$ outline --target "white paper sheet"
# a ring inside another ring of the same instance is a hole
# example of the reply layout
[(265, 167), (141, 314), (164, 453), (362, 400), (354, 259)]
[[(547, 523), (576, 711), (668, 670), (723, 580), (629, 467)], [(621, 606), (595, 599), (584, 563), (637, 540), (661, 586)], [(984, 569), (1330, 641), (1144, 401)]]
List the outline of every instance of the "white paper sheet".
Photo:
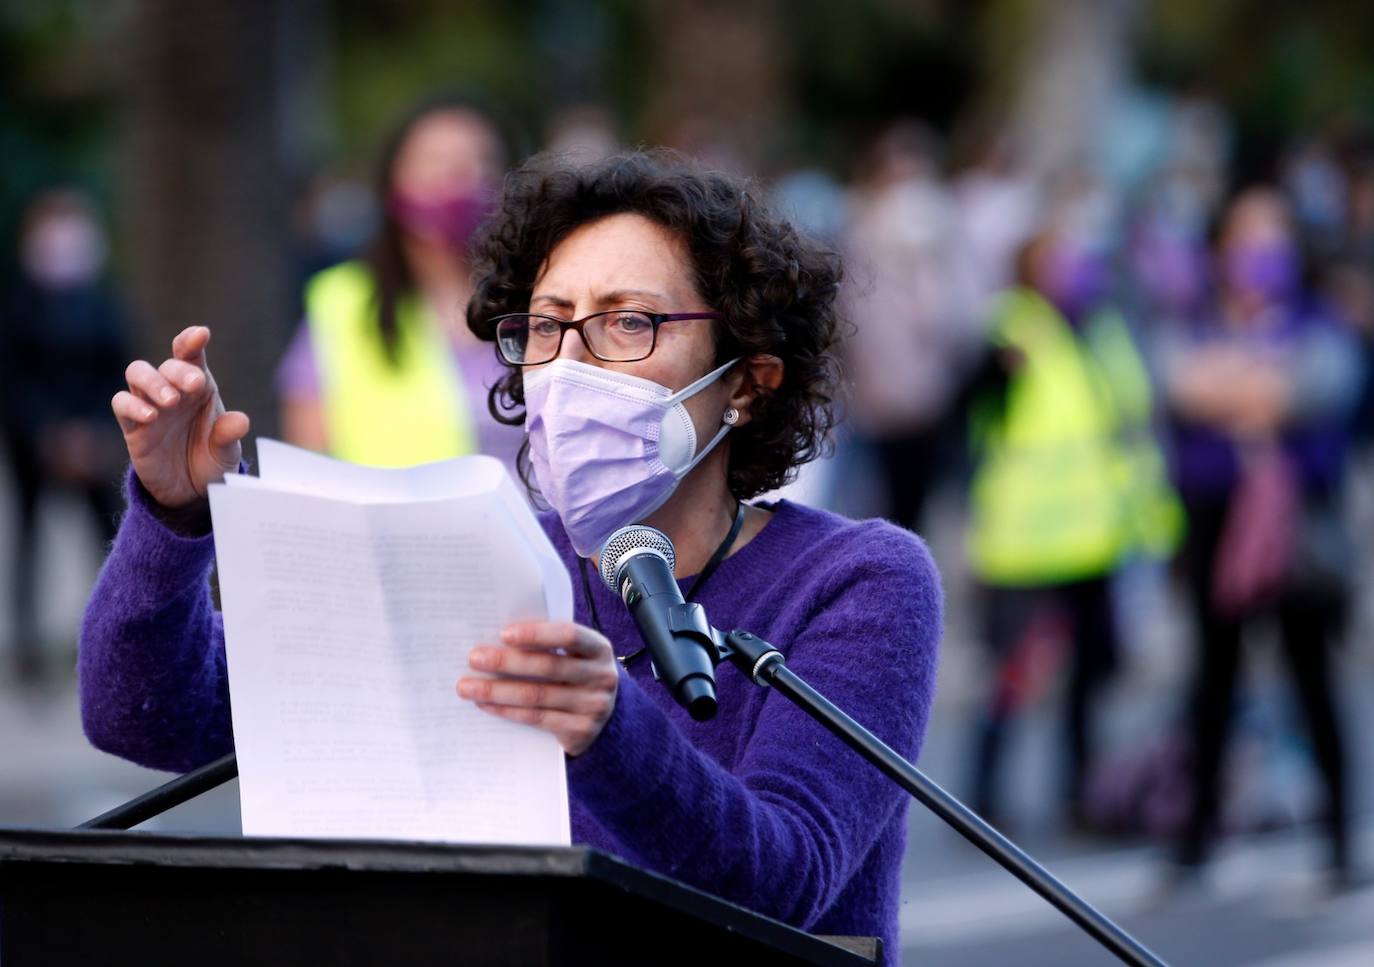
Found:
[(349, 464), (271, 439), (258, 439), (259, 478), (235, 476), (225, 479), (230, 484), (270, 482), (271, 487), (361, 502), (391, 502), (452, 497), (480, 493), (496, 492), (525, 541), (528, 549), (539, 561), (549, 614), (561, 620), (571, 620), (573, 605), (571, 584), (559, 556), (531, 512), (528, 503), (500, 461), (490, 456), (476, 455), (417, 466), (402, 471)]
[(500, 628), (513, 620), (571, 617), (571, 585), (564, 567), (498, 460), (471, 457), (402, 471), (350, 466), (271, 441), (258, 441), (263, 478), (232, 477), (211, 489), (245, 834), (435, 840), (475, 843), (567, 845), (570, 835), (563, 754), (549, 733), (488, 716), (454, 694), (472, 645), (497, 642)]

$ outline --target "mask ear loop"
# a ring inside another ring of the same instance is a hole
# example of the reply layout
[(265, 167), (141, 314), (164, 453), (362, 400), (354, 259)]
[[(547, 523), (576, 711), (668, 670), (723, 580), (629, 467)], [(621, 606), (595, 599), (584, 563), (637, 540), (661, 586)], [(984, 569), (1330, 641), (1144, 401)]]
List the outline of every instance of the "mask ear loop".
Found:
[[(739, 361), (743, 357), (737, 357), (704, 376), (665, 401), (668, 405), (674, 405), (691, 396), (716, 380)], [(711, 439), (704, 448), (699, 449), (689, 462), (676, 475), (678, 480), (683, 479), (701, 460), (705, 458), (735, 425), (733, 421), (723, 420), (723, 425)]]
[(664, 404), (671, 406), (690, 397), (715, 381), (728, 370), (740, 361), (743, 357), (736, 357), (690, 384), (681, 390), (669, 396), (663, 400)]
[(679, 480), (685, 477), (701, 460), (705, 458), (733, 427), (731, 424), (723, 424), (706, 446), (699, 451), (677, 475)]

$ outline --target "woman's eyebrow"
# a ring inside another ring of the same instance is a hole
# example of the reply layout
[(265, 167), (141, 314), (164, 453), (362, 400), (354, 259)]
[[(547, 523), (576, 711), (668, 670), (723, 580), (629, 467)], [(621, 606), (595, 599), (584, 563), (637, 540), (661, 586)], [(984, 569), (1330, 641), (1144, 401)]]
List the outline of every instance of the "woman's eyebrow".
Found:
[(667, 302), (667, 295), (649, 290), (633, 289), (620, 289), (603, 295), (600, 301), (607, 304), (617, 303), (630, 299), (637, 299), (645, 301)]
[(547, 304), (553, 307), (562, 308), (574, 308), (574, 303), (570, 300), (555, 295), (547, 294), (539, 294), (531, 297), (531, 304), (538, 303)]
[[(649, 301), (662, 304), (669, 300), (663, 293), (641, 289), (618, 289), (599, 296), (595, 303), (600, 306), (614, 306), (629, 300)], [(531, 297), (531, 304), (539, 303), (558, 308), (574, 308), (575, 304), (569, 299), (551, 294), (536, 294)]]

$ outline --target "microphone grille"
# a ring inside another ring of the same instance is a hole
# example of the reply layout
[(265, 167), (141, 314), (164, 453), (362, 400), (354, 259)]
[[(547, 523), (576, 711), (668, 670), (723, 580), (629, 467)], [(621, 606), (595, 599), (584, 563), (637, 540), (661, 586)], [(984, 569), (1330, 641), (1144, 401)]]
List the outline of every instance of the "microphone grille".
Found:
[(675, 551), (672, 543), (667, 536), (657, 529), (644, 525), (633, 525), (617, 529), (607, 540), (600, 551), (598, 569), (603, 582), (612, 593), (619, 595), (618, 574), (621, 564), (638, 552), (648, 552), (657, 554), (666, 560), (670, 571), (675, 567)]

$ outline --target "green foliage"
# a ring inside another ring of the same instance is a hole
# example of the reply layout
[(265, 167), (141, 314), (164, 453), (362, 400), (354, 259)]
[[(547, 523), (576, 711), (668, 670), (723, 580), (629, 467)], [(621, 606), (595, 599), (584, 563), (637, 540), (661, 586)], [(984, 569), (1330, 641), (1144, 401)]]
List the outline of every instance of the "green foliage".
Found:
[(1145, 78), (1166, 86), (1197, 87), (1215, 95), (1236, 112), (1243, 126), (1280, 134), (1354, 118), (1374, 124), (1374, 60), (1369, 57), (1374, 44), (1374, 5), (1336, 0), (1309, 0), (1301, 4), (1278, 4), (1247, 0), (1152, 0), (1146, 6), (1139, 38), (1140, 62)]
[(840, 4), (820, 0), (802, 0), (787, 6), (785, 41), (798, 101), (805, 111), (793, 120), (796, 153), (827, 163), (843, 174), (851, 165), (855, 145), (895, 116), (922, 118), (937, 129), (949, 129), (967, 106), (974, 79), (976, 52), (970, 29), (976, 4), (897, 3), (890, 0), (861, 0)]
[(411, 0), (385, 4), (340, 3), (335, 28), (334, 76), (330, 88), (335, 92), (340, 148), (349, 157), (376, 144), (407, 106), (438, 90), (470, 91), (519, 111), (529, 88), (529, 72), (523, 52), (528, 50), (528, 18), (521, 16), (521, 4), (489, 2), (444, 3)]
[(7, 259), (13, 251), (18, 219), (25, 201), (41, 189), (57, 184), (76, 184), (105, 197), (110, 175), (112, 101), (102, 59), (91, 54), (101, 43), (100, 33), (108, 21), (95, 3), (76, 0), (53, 0), (45, 3), (0, 3), (0, 166), (0, 243)]
[[(551, 116), (562, 107), (591, 101), (611, 108), (627, 141), (636, 142), (654, 81), (672, 68), (655, 62), (657, 30), (668, 0), (332, 0), (321, 0), (313, 29), (322, 31), (331, 156), (318, 162), (349, 161), (364, 173), (383, 134), (409, 105), (439, 90), (470, 92), (507, 113), (524, 130), (527, 146), (540, 144)], [(1030, 0), (786, 0), (755, 0), (777, 20), (784, 77), (785, 155), (845, 173), (857, 142), (883, 121), (902, 114), (922, 118), (946, 133), (988, 105), (1006, 104), (1030, 24), (1044, 9)], [(1374, 5), (1331, 0), (1279, 5), (1254, 0), (1144, 0), (1136, 34), (1140, 73), (1154, 86), (1201, 90), (1219, 97), (1239, 119), (1243, 137), (1278, 143), (1295, 131), (1355, 120), (1374, 127)], [(125, 50), (116, 27), (138, 4), (111, 4), (93, 0), (0, 1), (0, 224), (10, 225), (19, 199), (53, 180), (73, 180), (99, 190), (109, 175), (119, 104), (112, 93)], [(700, 17), (711, 17), (714, 4), (702, 2)]]

